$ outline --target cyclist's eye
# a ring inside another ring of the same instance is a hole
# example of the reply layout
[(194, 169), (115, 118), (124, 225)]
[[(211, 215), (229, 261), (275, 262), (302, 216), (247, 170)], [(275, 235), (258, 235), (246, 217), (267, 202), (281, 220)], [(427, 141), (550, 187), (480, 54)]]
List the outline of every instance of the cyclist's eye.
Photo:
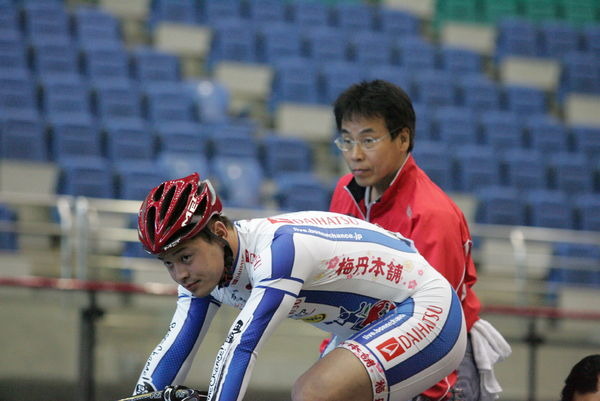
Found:
[(171, 269), (173, 265), (171, 262), (167, 261), (163, 261), (163, 264), (167, 269)]
[(181, 258), (181, 262), (184, 263), (189, 263), (192, 259), (192, 255), (182, 255)]

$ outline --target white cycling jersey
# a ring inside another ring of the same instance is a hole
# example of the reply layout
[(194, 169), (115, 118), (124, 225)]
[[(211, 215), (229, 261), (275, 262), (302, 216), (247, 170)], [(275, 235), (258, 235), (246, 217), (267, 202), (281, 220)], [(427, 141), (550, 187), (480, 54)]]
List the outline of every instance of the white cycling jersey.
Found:
[(266, 218), (238, 221), (234, 223), (239, 239), (239, 248), (234, 264), (233, 278), (227, 287), (217, 288), (208, 297), (197, 298), (180, 286), (176, 310), (167, 334), (150, 356), (140, 376), (136, 393), (149, 386), (157, 390), (171, 384), (182, 384), (198, 348), (218, 307), (223, 303), (241, 309), (216, 357), (209, 387), (209, 399), (221, 401), (229, 400), (242, 401), (257, 353), (284, 318), (300, 319), (336, 335), (341, 341), (340, 346), (350, 350), (361, 360), (371, 377), (375, 401), (391, 401), (407, 399), (430, 387), (455, 369), (463, 357), (466, 344), (466, 332), (460, 302), (449, 284), (417, 251), (410, 240), (365, 221), (344, 215), (326, 212), (298, 212)]

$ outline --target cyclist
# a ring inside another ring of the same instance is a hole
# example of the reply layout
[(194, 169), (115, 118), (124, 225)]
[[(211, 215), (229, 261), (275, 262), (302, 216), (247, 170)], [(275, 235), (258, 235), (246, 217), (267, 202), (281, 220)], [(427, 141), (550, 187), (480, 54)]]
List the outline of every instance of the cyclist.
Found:
[(455, 370), (462, 359), (466, 348), (466, 329), (460, 301), (450, 285), (417, 251), (410, 240), (362, 220), (336, 213), (308, 211), (233, 222), (223, 215), (221, 203), (208, 180), (201, 181), (198, 173), (164, 182), (149, 192), (140, 209), (138, 219), (140, 240), (148, 252), (157, 255), (178, 287), (177, 308), (164, 338), (151, 354), (141, 373), (134, 395), (182, 383), (213, 317), (222, 303), (241, 309), (216, 356), (208, 390), (208, 400), (242, 400), (259, 350), (284, 318), (301, 319), (345, 340), (324, 355), (293, 384), (292, 397), (294, 401), (338, 400), (397, 401), (410, 399)]

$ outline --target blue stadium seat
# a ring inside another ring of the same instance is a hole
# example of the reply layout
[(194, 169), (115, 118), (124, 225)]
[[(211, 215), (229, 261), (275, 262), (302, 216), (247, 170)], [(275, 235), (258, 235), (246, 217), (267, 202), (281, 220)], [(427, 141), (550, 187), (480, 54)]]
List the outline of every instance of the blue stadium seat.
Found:
[(415, 100), (427, 106), (450, 106), (456, 104), (456, 94), (455, 77), (448, 73), (440, 70), (424, 70), (415, 73), (413, 83)]
[(15, 159), (35, 161), (46, 161), (48, 158), (48, 153), (46, 135), (43, 124), (37, 116), (23, 113), (11, 113), (3, 117), (0, 121), (1, 126), (0, 131), (0, 158), (9, 159)]
[(89, 122), (92, 120), (91, 93), (87, 83), (82, 81), (76, 82), (61, 82), (51, 81), (50, 83), (42, 82), (43, 93), (42, 98), (42, 106), (47, 120), (52, 124), (61, 121), (68, 121)]
[(191, 90), (192, 96), (192, 100), (197, 109), (197, 115), (201, 122), (206, 123), (220, 123), (229, 121), (229, 111), (231, 100), (230, 90), (223, 84), (216, 80), (208, 79), (201, 79), (199, 80), (187, 80)]
[(415, 114), (416, 118), (415, 127), (415, 135), (418, 140), (439, 140), (439, 137), (437, 137), (435, 129), (432, 115), (434, 114), (427, 105), (418, 102), (414, 102), (413, 107)]
[(515, 56), (536, 57), (538, 48), (538, 32), (534, 23), (525, 19), (511, 18), (506, 18), (498, 22), (497, 26), (496, 47), (495, 57), (497, 61), (507, 56)]
[(222, 135), (230, 135), (243, 138), (250, 138), (254, 137), (258, 128), (256, 122), (250, 119), (242, 118), (236, 118), (227, 122), (217, 123), (205, 123), (200, 126), (200, 133), (209, 140), (211, 140)]
[(15, 69), (28, 69), (27, 52), (28, 46), (21, 37), (20, 32), (14, 32), (2, 31), (0, 34), (0, 70)]
[(571, 134), (575, 144), (575, 148), (578, 152), (586, 155), (589, 161), (600, 160), (600, 127), (577, 125), (575, 126), (571, 126)]
[(517, 189), (525, 191), (537, 188), (546, 188), (548, 183), (546, 172), (546, 168), (542, 153), (538, 151), (527, 149), (515, 149), (505, 153), (500, 156), (501, 168), (501, 175), (502, 183)]
[(455, 106), (434, 107), (432, 118), (432, 122), (436, 136), (439, 140), (448, 145), (457, 146), (469, 144), (474, 145), (479, 143), (477, 118), (475, 112), (468, 108)]
[(36, 115), (38, 106), (37, 104), (36, 87), (28, 70), (24, 69), (8, 69), (6, 70), (0, 70), (0, 116), (14, 113), (15, 112), (26, 110), (32, 115)]
[(315, 210), (328, 210), (330, 194), (327, 188), (311, 173), (289, 173), (279, 175), (276, 181), (276, 192), (275, 197), (278, 203), (280, 209), (288, 211)]
[[(8, 231), (0, 230), (0, 250), (17, 250), (18, 247), (17, 242), (17, 237), (14, 232)], [(0, 224), (12, 224), (16, 223), (17, 219), (17, 215), (15, 211), (10, 207), (4, 204), (0, 204)]]
[(14, 7), (10, 4), (4, 7), (0, 2), (0, 33), (3, 35), (9, 33), (19, 33), (20, 29), (20, 22), (18, 13), (16, 7)]
[(200, 20), (208, 24), (212, 25), (221, 20), (228, 19), (237, 19), (242, 17), (241, 0), (206, 0), (200, 3)]
[(282, 22), (285, 22), (287, 18), (287, 10), (285, 2), (278, 0), (254, 0), (249, 2), (241, 3), (246, 5), (245, 13), (250, 22), (257, 25), (264, 24), (270, 24)]
[(594, 185), (593, 180), (593, 172), (587, 160), (583, 154), (566, 152), (557, 152), (547, 159), (547, 168), (549, 172), (551, 188), (563, 191), (571, 196), (591, 193)]
[(596, 24), (594, 25), (584, 26), (581, 30), (582, 50), (586, 52), (591, 54), (600, 55), (600, 25)]
[(74, 11), (72, 15), (74, 32), (75, 37), (78, 43), (84, 48), (88, 46), (97, 46), (98, 43), (106, 44), (118, 44), (122, 43), (122, 39), (120, 29), (120, 24), (117, 17), (98, 7), (86, 6), (78, 6)]
[(142, 46), (138, 46), (131, 51), (132, 77), (138, 80), (143, 84), (149, 84), (157, 82), (175, 82), (180, 80), (180, 68), (179, 59), (173, 54), (150, 47)]
[(113, 163), (115, 176), (116, 192), (117, 198), (131, 200), (143, 200), (146, 196), (149, 190), (157, 186), (162, 182), (169, 178), (166, 172), (162, 171), (157, 165), (154, 160), (150, 161), (130, 160), (120, 160)]
[(140, 160), (151, 161), (155, 159), (156, 145), (156, 139), (152, 132), (141, 125), (134, 123), (127, 123), (125, 119), (120, 122), (111, 122), (107, 124), (105, 128), (106, 152), (108, 159), (114, 162), (125, 160)]
[(194, 121), (194, 106), (191, 92), (186, 88), (182, 82), (165, 82), (161, 84), (156, 84), (146, 88), (146, 115), (149, 120), (156, 123), (171, 122), (190, 122)]
[(328, 62), (339, 61), (343, 61), (347, 60), (348, 54), (348, 48), (347, 37), (339, 30), (329, 26), (317, 26), (315, 27), (306, 27), (303, 35), (305, 44), (305, 56), (315, 61), (322, 62), (325, 60)]
[(384, 33), (371, 31), (359, 31), (349, 35), (349, 59), (367, 66), (375, 64), (392, 64), (394, 57), (394, 49), (391, 37)]
[(600, 56), (592, 53), (576, 52), (569, 52), (563, 56), (561, 73), (558, 92), (558, 96), (559, 102), (563, 100), (566, 94), (574, 92), (579, 93), (600, 94), (600, 69), (598, 67)]
[(194, 172), (198, 172), (202, 178), (205, 175), (209, 174), (209, 161), (204, 153), (179, 152), (175, 151), (163, 151), (158, 154), (156, 161), (162, 170), (164, 170), (168, 175), (170, 179), (173, 179), (188, 176)]
[(214, 156), (210, 162), (212, 181), (215, 186), (217, 191), (222, 198), (224, 206), (229, 207), (252, 208), (262, 208), (262, 186), (264, 174), (258, 158), (252, 157), (224, 156)]
[(225, 20), (220, 20), (213, 25), (213, 36), (210, 51), (206, 60), (207, 68), (210, 72), (218, 62), (225, 61), (247, 63), (256, 63), (258, 58), (256, 40), (256, 28), (248, 23), (241, 19), (227, 19)]
[(213, 136), (211, 140), (211, 154), (215, 157), (229, 157), (252, 158), (258, 158), (258, 145), (252, 136), (231, 132), (223, 132), (223, 133)]
[(63, 4), (59, 2), (53, 2), (49, 1), (41, 2), (27, 2), (23, 4), (22, 10), (26, 35), (34, 42), (39, 38), (49, 39), (49, 37), (62, 38), (66, 39), (70, 37), (70, 32), (69, 17)]
[(482, 56), (477, 52), (463, 48), (448, 46), (442, 46), (439, 51), (440, 61), (440, 68), (448, 72), (455, 74), (475, 74), (483, 72), (483, 65)]
[(420, 34), (420, 19), (414, 14), (401, 10), (388, 7), (377, 7), (376, 9), (375, 24), (376, 28), (387, 34), (398, 37), (403, 36), (411, 36)]
[(419, 139), (412, 153), (419, 167), (424, 170), (431, 179), (439, 186), (446, 191), (454, 189), (454, 183), (452, 173), (452, 166), (451, 159), (447, 157), (449, 152), (449, 147), (446, 143), (434, 141), (423, 140)]
[(194, 123), (171, 123), (170, 122), (155, 125), (156, 131), (156, 135), (158, 139), (158, 152), (176, 152), (194, 154), (205, 154), (207, 149), (207, 143), (206, 136), (204, 136), (199, 125)]
[(119, 120), (124, 121), (136, 121), (140, 122), (143, 118), (142, 107), (142, 97), (137, 87), (130, 84), (126, 85), (124, 80), (122, 85), (110, 86), (110, 80), (95, 81), (103, 86), (97, 86), (94, 91), (94, 107), (95, 113), (101, 121), (107, 124), (111, 121)]
[(76, 156), (91, 156), (98, 157), (103, 155), (101, 135), (96, 125), (90, 122), (73, 121), (65, 120), (51, 125), (50, 136), (50, 143), (51, 159), (55, 161), (59, 161), (65, 158)]
[(524, 123), (525, 127), (525, 131), (526, 141), (532, 149), (540, 151), (543, 154), (550, 154), (557, 152), (568, 150), (568, 137), (566, 128), (560, 121), (548, 115), (534, 115), (526, 118)]
[(405, 37), (400, 37), (395, 40), (395, 43), (398, 54), (398, 58), (397, 62), (403, 67), (415, 71), (419, 71), (436, 68), (437, 64), (437, 50), (433, 44), (425, 40), (420, 36), (409, 36)]
[(341, 62), (332, 61), (323, 65), (320, 70), (320, 77), (321, 83), (320, 96), (322, 103), (331, 104), (341, 92), (345, 90), (351, 85), (361, 82), (364, 78), (366, 74), (366, 70), (362, 67), (354, 63), (339, 61)]
[(499, 111), (488, 111), (480, 113), (480, 123), (483, 142), (491, 146), (497, 152), (509, 151), (524, 147), (524, 134), (523, 125), (518, 114), (513, 112)]
[(392, 83), (400, 87), (412, 96), (413, 92), (413, 84), (414, 76), (413, 72), (402, 67), (394, 65), (374, 65), (367, 68), (366, 77), (369, 80), (381, 79)]
[(303, 58), (293, 58), (280, 61), (274, 65), (274, 77), (272, 82), (271, 97), (269, 101), (270, 110), (274, 110), (277, 105), (281, 102), (312, 103), (319, 103), (319, 78), (316, 63), (310, 60)]
[(73, 44), (69, 41), (40, 42), (32, 45), (32, 64), (33, 70), (39, 77), (53, 76), (76, 75), (80, 75), (79, 63), (76, 49)]
[(129, 55), (125, 48), (116, 46), (112, 47), (97, 47), (82, 49), (81, 53), (82, 67), (83, 72), (94, 86), (96, 81), (129, 81), (130, 75)]
[(505, 108), (506, 110), (515, 112), (523, 116), (531, 116), (537, 114), (546, 114), (549, 110), (546, 98), (544, 91), (538, 88), (516, 85), (504, 85), (503, 87)]
[(578, 227), (583, 230), (594, 231), (600, 231), (600, 196), (596, 193), (589, 193), (577, 197), (575, 200), (575, 208), (578, 220)]
[(525, 225), (525, 206), (517, 190), (508, 187), (498, 186), (487, 186), (476, 191), (476, 195), (478, 200), (478, 206), (476, 212), (476, 222), (484, 224), (513, 225)]
[(559, 58), (571, 51), (579, 51), (579, 30), (575, 27), (561, 21), (544, 21), (538, 26), (539, 38), (539, 47), (538, 56), (552, 58)]
[(290, 57), (301, 57), (303, 50), (302, 37), (300, 28), (295, 25), (288, 23), (282, 23), (272, 22), (274, 23), (265, 24), (257, 29), (257, 61), (264, 63), (274, 63), (278, 60)]
[(574, 229), (573, 218), (573, 210), (572, 203), (563, 192), (550, 190), (538, 189), (529, 191), (525, 195), (527, 207), (528, 221), (528, 225), (539, 227), (566, 229)]
[(289, 3), (290, 11), (290, 17), (293, 23), (301, 27), (305, 27), (310, 28), (329, 25), (330, 13), (330, 7), (322, 2), (311, 2), (303, 0), (296, 0)]
[(483, 74), (467, 74), (458, 78), (457, 88), (458, 96), (458, 103), (462, 105), (470, 108), (476, 111), (481, 111), (500, 110), (501, 106), (501, 90), (497, 83), (493, 81)]
[(375, 8), (370, 5), (362, 3), (352, 3), (338, 2), (340, 3), (333, 4), (331, 9), (333, 25), (349, 33), (352, 32), (373, 30), (375, 22)]
[(274, 132), (262, 139), (261, 156), (266, 176), (271, 177), (275, 177), (282, 173), (293, 172), (309, 172), (312, 168), (312, 151), (308, 142), (298, 137), (286, 137)]
[(456, 148), (454, 152), (455, 176), (455, 185), (458, 190), (473, 192), (478, 189), (489, 185), (500, 185), (500, 180), (499, 161), (495, 150), (489, 146), (479, 145), (464, 145)]
[(58, 193), (75, 196), (84, 196), (98, 198), (115, 198), (115, 188), (113, 172), (107, 159), (100, 157), (72, 157), (61, 160), (59, 164), (60, 172), (58, 189)]
[(186, 24), (196, 24), (198, 21), (198, 10), (196, 7), (196, 1), (192, 0), (154, 0), (151, 5), (149, 23), (153, 26), (160, 22), (172, 22)]
[(594, 287), (600, 286), (600, 270), (598, 267), (600, 263), (600, 249), (597, 245), (570, 243), (563, 242), (561, 243), (555, 243), (553, 247), (553, 265), (548, 275), (548, 281), (550, 285), (550, 290), (556, 290), (558, 286), (571, 285)]

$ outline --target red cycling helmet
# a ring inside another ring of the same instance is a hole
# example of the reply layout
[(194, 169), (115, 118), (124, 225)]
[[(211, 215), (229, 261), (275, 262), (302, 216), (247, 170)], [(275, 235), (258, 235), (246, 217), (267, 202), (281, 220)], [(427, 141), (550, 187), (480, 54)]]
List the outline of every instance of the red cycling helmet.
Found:
[(211, 184), (208, 180), (200, 181), (199, 173), (194, 173), (186, 177), (164, 182), (149, 192), (140, 209), (138, 216), (138, 236), (145, 249), (152, 254), (159, 254), (177, 245), (182, 241), (193, 237), (205, 227), (213, 215), (218, 214), (222, 211), (222, 205)]

